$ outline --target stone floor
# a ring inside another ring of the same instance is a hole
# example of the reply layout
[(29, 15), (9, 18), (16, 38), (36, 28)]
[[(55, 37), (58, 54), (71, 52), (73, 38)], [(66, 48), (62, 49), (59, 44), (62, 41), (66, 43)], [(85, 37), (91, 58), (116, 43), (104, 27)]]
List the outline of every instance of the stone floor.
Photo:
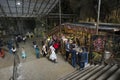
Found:
[[(32, 41), (29, 40), (26, 44), (20, 43), (20, 47), (17, 53), (18, 53), (20, 58), (20, 62), (21, 62), (19, 66), (19, 75), (18, 80), (56, 80), (62, 76), (64, 76), (64, 75), (69, 73), (75, 70), (68, 62), (65, 62), (64, 58), (60, 55), (62, 54), (57, 54), (58, 58), (58, 63), (54, 63), (50, 61), (47, 58), (43, 57), (39, 58), (41, 59), (36, 59), (35, 52), (32, 46)], [(13, 68), (13, 55), (7, 52), (6, 51), (6, 55), (4, 59), (0, 58), (0, 80), (10, 80), (8, 79), (12, 76)], [(24, 60), (20, 57), (21, 52), (19, 51), (21, 51), (21, 47), (25, 47), (25, 49), (27, 54), (27, 58), (28, 59)]]

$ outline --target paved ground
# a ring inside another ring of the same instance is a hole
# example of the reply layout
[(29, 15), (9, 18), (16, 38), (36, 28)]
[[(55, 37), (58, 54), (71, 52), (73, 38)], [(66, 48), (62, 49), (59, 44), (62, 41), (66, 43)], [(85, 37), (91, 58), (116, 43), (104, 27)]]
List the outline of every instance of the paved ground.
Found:
[[(58, 63), (54, 63), (50, 61), (46, 58), (42, 57), (40, 59), (36, 59), (34, 50), (32, 46), (32, 41), (28, 41), (26, 44), (20, 43), (20, 49), (18, 51), (19, 57), (20, 55), (20, 51), (21, 47), (25, 47), (25, 49), (27, 54), (27, 58), (28, 59), (24, 60), (20, 57), (20, 62), (22, 63), (20, 63), (18, 72), (19, 74), (18, 80), (55, 80), (66, 74), (67, 74), (75, 70), (68, 62), (65, 62), (63, 57), (59, 54), (57, 54), (58, 58)], [(10, 80), (8, 79), (12, 76), (13, 68), (13, 55), (6, 52), (6, 55), (4, 59), (0, 58), (0, 80)]]
[[(19, 75), (18, 79), (19, 78), (18, 80), (55, 80), (61, 77), (61, 76), (65, 76), (64, 75), (69, 73), (75, 70), (73, 67), (71, 67), (69, 63), (64, 61), (60, 55), (58, 55), (58, 63), (54, 63), (50, 61), (46, 58), (42, 58), (33, 60), (28, 62), (20, 63), (19, 67), (20, 67), (18, 71), (19, 71)], [(12, 68), (13, 70), (12, 65), (11, 67), (7, 67), (0, 70), (0, 78), (3, 80), (8, 80), (12, 75)]]
[[(20, 48), (19, 46), (19, 49), (17, 49), (17, 54), (19, 55), (20, 59), (20, 61), (22, 61), (21, 54), (21, 48), (24, 47), (27, 54), (27, 58), (26, 61), (30, 61), (36, 59), (35, 56), (35, 52), (32, 46), (32, 41), (29, 40), (26, 44), (22, 43), (19, 44)], [(13, 54), (8, 53), (8, 50), (6, 46), (2, 47), (5, 49), (5, 57), (4, 58), (0, 58), (0, 68), (4, 68), (10, 66), (14, 65), (13, 64)]]

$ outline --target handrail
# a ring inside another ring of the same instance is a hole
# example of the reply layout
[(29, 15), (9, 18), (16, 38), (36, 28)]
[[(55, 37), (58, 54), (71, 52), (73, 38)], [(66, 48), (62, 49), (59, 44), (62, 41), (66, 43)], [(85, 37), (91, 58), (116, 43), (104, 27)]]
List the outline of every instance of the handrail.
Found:
[(18, 71), (18, 65), (20, 64), (20, 60), (18, 54), (16, 52), (14, 55), (13, 53), (14, 59), (13, 70), (13, 74), (11, 78), (8, 80), (17, 80), (18, 76), (19, 76)]

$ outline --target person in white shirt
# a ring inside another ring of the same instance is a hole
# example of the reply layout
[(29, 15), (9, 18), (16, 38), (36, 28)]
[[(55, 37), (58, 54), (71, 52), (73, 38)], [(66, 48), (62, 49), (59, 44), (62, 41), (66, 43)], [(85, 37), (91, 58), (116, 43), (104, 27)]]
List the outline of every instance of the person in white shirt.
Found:
[(13, 54), (15, 54), (16, 53), (16, 49), (13, 45), (12, 49), (11, 49)]
[(49, 59), (55, 62), (57, 61), (57, 57), (55, 51), (55, 47), (54, 49), (53, 45), (51, 45), (50, 48), (51, 53), (49, 57)]
[(24, 36), (23, 39), (24, 45), (26, 41), (26, 36)]
[(47, 47), (45, 43), (42, 48), (42, 53), (44, 57), (47, 55)]

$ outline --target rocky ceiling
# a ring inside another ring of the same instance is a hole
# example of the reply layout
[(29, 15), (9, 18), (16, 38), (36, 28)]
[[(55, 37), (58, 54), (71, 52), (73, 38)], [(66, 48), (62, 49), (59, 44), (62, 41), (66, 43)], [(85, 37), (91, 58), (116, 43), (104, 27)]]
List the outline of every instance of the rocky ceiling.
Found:
[(0, 0), (0, 17), (38, 17), (47, 15), (55, 6), (58, 2), (60, 0)]

